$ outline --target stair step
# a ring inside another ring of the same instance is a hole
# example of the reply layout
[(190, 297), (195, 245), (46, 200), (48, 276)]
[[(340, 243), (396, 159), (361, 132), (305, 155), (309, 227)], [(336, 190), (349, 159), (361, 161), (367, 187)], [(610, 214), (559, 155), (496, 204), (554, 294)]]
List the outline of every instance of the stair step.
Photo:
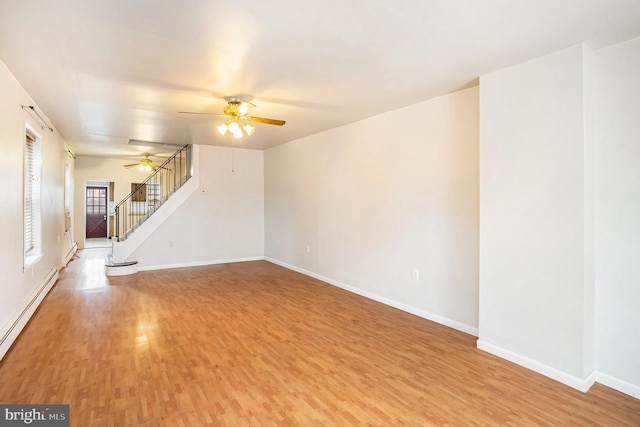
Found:
[(106, 262), (105, 265), (107, 267), (124, 267), (134, 265), (138, 263), (138, 261), (131, 261), (116, 263), (112, 261), (108, 262)]
[(116, 276), (129, 275), (137, 273), (137, 267), (138, 261), (113, 262), (113, 255), (107, 255), (105, 259), (105, 268), (107, 276)]

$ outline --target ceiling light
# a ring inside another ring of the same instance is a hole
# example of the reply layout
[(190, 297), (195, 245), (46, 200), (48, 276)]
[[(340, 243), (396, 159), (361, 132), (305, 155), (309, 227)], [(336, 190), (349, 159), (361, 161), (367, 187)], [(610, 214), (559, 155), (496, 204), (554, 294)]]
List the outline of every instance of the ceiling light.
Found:
[(239, 106), (238, 107), (238, 112), (242, 115), (244, 115), (248, 113), (249, 109), (249, 104), (245, 102), (241, 102)]
[(226, 131), (227, 131), (228, 127), (226, 123), (225, 123), (216, 127), (216, 128), (219, 132), (221, 135), (225, 135)]
[(247, 136), (252, 135), (256, 128), (247, 124), (241, 123), (237, 118), (233, 118), (220, 125), (216, 126), (216, 130), (217, 129), (221, 135), (225, 135), (227, 131), (231, 133), (236, 139), (242, 138), (244, 136), (243, 129)]
[(228, 124), (228, 129), (230, 132), (235, 134), (236, 133), (240, 131), (240, 127), (238, 123), (235, 121), (230, 121), (232, 122)]
[(244, 124), (243, 127), (244, 131), (246, 132), (248, 136), (251, 136), (254, 131), (255, 131), (255, 127), (252, 126), (247, 124)]

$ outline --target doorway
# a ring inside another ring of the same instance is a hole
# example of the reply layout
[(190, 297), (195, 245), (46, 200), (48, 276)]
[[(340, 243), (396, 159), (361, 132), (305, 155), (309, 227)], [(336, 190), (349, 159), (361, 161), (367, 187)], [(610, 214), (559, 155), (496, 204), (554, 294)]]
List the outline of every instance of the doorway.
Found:
[(108, 237), (107, 231), (108, 229), (108, 218), (107, 207), (108, 187), (96, 186), (86, 186), (86, 224), (85, 228), (86, 232), (86, 238), (104, 238)]

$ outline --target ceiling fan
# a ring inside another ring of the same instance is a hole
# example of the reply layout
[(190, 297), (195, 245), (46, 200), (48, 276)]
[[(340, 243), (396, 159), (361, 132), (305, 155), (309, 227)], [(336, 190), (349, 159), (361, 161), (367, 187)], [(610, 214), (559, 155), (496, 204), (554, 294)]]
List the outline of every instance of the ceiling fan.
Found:
[(149, 157), (148, 153), (143, 154), (145, 157), (138, 162), (126, 165), (124, 165), (125, 168), (138, 167), (139, 170), (147, 172), (154, 171), (160, 168), (165, 169), (166, 168), (153, 162)]
[(228, 103), (223, 110), (223, 114), (192, 112), (178, 112), (182, 114), (190, 114), (211, 116), (220, 117), (228, 117), (227, 122), (215, 127), (224, 136), (228, 130), (236, 139), (243, 137), (243, 130), (249, 137), (256, 129), (246, 122), (252, 122), (280, 126), (285, 124), (284, 120), (265, 118), (247, 115), (251, 108), (256, 107), (252, 102), (244, 101), (236, 96), (227, 98)]

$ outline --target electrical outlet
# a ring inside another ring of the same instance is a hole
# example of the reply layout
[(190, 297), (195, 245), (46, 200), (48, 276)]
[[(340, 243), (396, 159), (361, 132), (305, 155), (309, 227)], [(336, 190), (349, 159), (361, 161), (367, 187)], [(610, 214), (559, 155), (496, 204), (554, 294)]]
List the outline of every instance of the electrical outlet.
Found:
[(414, 268), (412, 271), (412, 276), (413, 280), (419, 280), (419, 270), (418, 268)]
[(173, 241), (169, 241), (169, 246), (170, 248), (174, 247), (174, 243)]
[(309, 253), (311, 252), (311, 247), (312, 246), (308, 245), (306, 247), (306, 252)]

